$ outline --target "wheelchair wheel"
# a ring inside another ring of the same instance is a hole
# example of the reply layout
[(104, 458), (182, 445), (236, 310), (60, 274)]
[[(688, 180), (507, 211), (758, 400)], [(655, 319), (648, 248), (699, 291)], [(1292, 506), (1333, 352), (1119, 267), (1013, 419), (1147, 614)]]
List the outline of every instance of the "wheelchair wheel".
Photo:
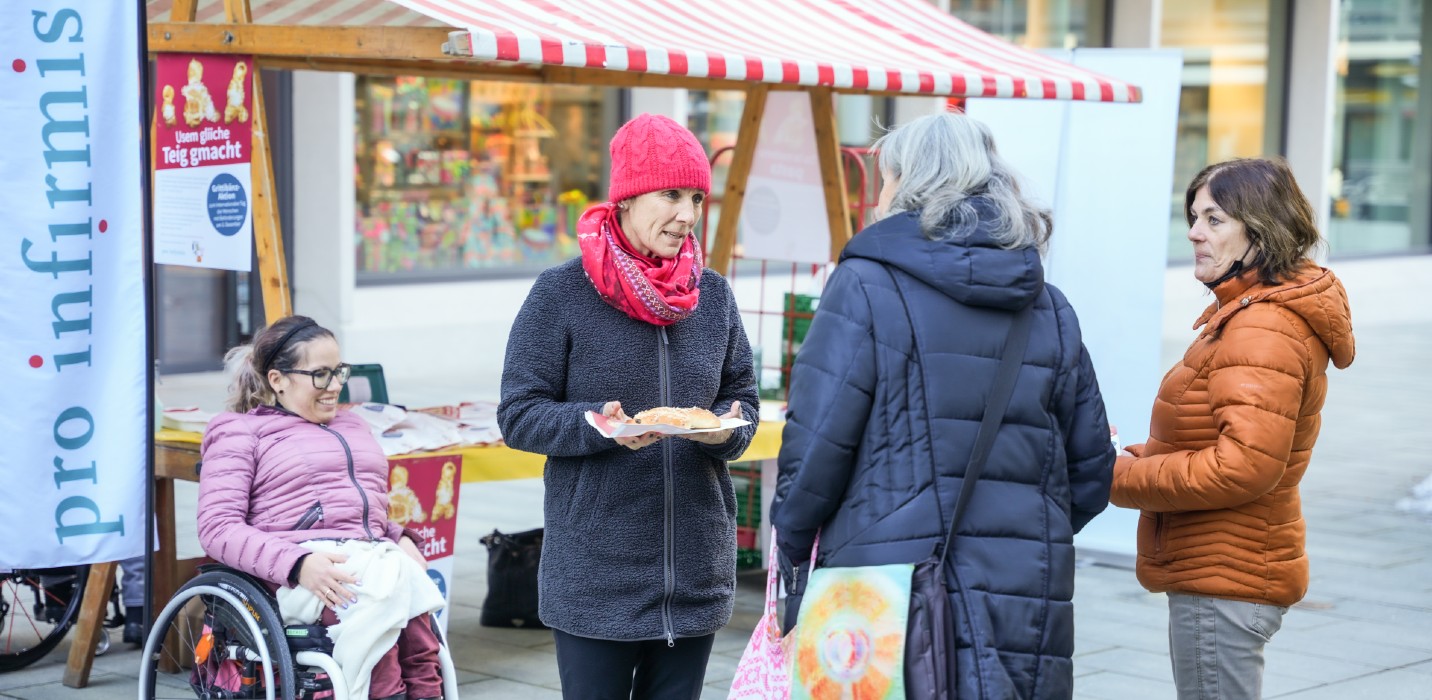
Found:
[[(144, 645), (139, 681), (139, 700), (166, 698), (258, 698), (292, 700), (295, 686), (294, 664), (286, 642), (281, 619), (267, 592), (240, 576), (225, 572), (202, 573), (183, 586), (157, 616)], [(182, 669), (177, 674), (165, 670)]]
[(16, 570), (0, 574), (0, 673), (18, 670), (37, 661), (54, 649), (77, 618), (89, 572), (89, 566), (36, 570)]

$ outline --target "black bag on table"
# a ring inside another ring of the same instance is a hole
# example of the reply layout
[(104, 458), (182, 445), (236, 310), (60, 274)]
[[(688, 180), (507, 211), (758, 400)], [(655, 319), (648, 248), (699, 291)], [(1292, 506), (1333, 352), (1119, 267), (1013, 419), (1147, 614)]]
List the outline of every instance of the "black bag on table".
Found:
[(488, 548), (487, 594), (481, 609), (480, 625), (492, 627), (522, 627), (545, 628), (538, 615), (538, 571), (544, 530), (538, 529), (507, 535), (496, 530), (479, 540)]

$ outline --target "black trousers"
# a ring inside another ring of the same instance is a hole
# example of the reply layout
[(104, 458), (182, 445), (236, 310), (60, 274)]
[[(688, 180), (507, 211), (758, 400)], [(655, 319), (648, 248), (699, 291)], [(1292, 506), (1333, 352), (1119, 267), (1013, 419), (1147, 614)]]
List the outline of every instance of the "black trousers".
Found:
[(705, 673), (715, 634), (694, 638), (678, 638), (670, 648), (665, 639), (627, 642), (595, 639), (576, 636), (553, 629), (564, 700), (698, 700), (702, 692)]

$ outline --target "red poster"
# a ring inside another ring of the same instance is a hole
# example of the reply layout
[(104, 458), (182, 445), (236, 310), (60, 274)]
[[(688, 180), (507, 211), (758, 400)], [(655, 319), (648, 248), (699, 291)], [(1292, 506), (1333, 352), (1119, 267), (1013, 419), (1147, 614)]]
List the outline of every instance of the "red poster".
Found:
[(156, 170), (240, 163), (248, 163), (251, 138), (252, 81), (251, 77), (252, 57), (235, 55), (159, 54), (156, 63)]
[(456, 519), (461, 479), (461, 455), (390, 458), (389, 520), (417, 531), (424, 537), (424, 554), (430, 562), (451, 555), (456, 529)]

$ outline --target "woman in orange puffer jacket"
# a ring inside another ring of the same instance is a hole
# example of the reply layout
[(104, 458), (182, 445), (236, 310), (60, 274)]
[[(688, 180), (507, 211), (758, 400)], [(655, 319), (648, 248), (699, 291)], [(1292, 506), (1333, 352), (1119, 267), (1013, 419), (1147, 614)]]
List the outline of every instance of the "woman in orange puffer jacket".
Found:
[(1149, 591), (1169, 593), (1170, 647), (1179, 698), (1258, 698), (1261, 694), (1264, 646), (1281, 626), (1283, 613), (1306, 593), (1309, 577), (1298, 488), (1319, 432), (1329, 362), (1344, 369), (1355, 357), (1348, 295), (1335, 275), (1307, 257), (1320, 240), (1311, 206), (1282, 160), (1242, 159), (1208, 166), (1192, 182), (1186, 191), (1187, 216), (1195, 254), (1194, 276), (1210, 288), (1217, 299), (1194, 324), (1201, 334), (1163, 380), (1153, 409), (1148, 443), (1129, 447), (1116, 462), (1111, 502), (1142, 511), (1138, 534), (1137, 578)]

